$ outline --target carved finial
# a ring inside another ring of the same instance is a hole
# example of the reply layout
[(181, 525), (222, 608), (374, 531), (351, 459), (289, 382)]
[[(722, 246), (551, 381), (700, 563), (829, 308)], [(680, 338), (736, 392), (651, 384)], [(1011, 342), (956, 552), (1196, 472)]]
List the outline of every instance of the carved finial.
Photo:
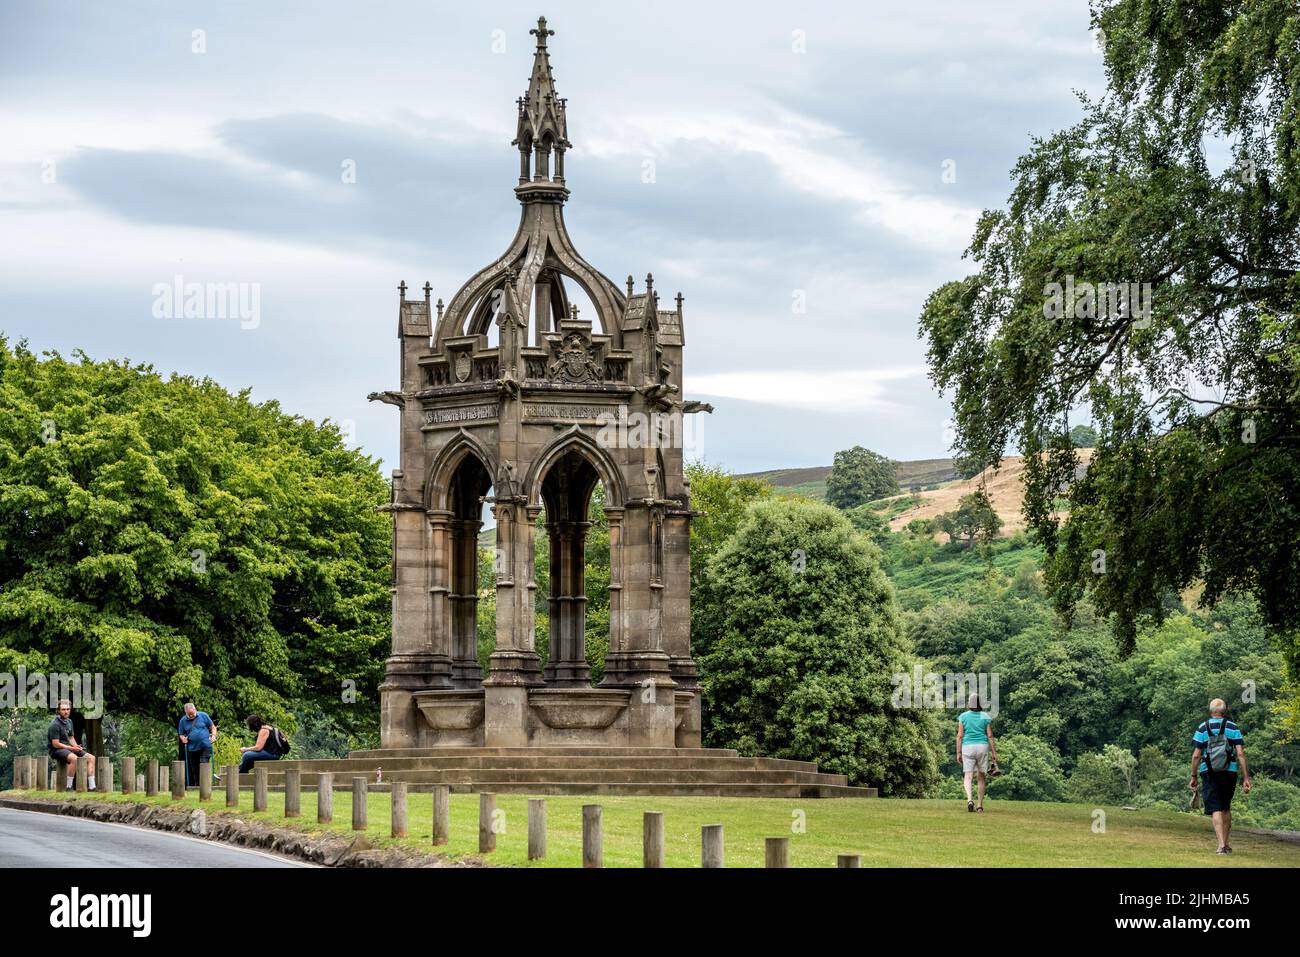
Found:
[(439, 298), (436, 304), (437, 316), (440, 321), (443, 315), (444, 307), (443, 299)]
[(400, 296), (402, 301), (405, 301), (407, 288), (407, 285), (404, 280), (399, 283), (399, 290)]
[(578, 317), (578, 306), (575, 304), (570, 304), (570, 316), (573, 321), (577, 321)]
[(554, 35), (555, 31), (547, 28), (546, 23), (546, 18), (543, 16), (538, 18), (538, 24), (537, 28), (529, 30), (530, 34), (537, 36), (537, 46), (538, 50), (546, 50), (546, 37)]
[(646, 280), (646, 287), (648, 296), (652, 294), (653, 286), (653, 277), (652, 273), (647, 273)]
[(431, 297), (431, 285), (427, 280), (424, 285), (423, 289), (425, 296), (426, 306), (429, 302)]
[(677, 315), (680, 317), (682, 313), (682, 305), (684, 298), (682, 294), (678, 291), (675, 297)]
[(634, 280), (633, 275), (629, 274), (626, 281), (627, 289), (627, 293), (629, 298), (634, 294)]

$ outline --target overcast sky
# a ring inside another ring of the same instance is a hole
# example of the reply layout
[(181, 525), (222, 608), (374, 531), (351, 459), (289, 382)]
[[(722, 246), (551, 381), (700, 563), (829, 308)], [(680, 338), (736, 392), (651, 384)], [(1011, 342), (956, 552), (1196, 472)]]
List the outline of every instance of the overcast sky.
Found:
[[(836, 450), (859, 443), (901, 460), (945, 455), (947, 407), (928, 382), (916, 317), (930, 290), (971, 270), (960, 258), (980, 209), (1005, 202), (1010, 168), (1035, 136), (1068, 126), (1080, 116), (1074, 90), (1100, 91), (1103, 79), (1084, 0), (957, 0), (813, 3), (492, 3), (59, 0), (4, 0), (0, 15), (0, 332), (34, 347), (149, 362), (162, 371), (207, 376), (308, 417), (346, 422), (365, 451), (396, 467), (397, 412), (364, 396), (397, 386), (396, 287), (400, 279), (449, 300), (463, 280), (504, 251), (518, 222), (515, 100), (526, 89), (537, 14), (547, 15), (556, 88), (569, 100), (568, 227), (581, 253), (616, 282), (653, 271), (662, 297), (685, 294), (686, 396), (715, 404), (697, 439), (703, 457), (737, 471), (828, 464)], [(157, 318), (154, 288), (182, 275), (185, 282), (258, 284), (258, 320)]]

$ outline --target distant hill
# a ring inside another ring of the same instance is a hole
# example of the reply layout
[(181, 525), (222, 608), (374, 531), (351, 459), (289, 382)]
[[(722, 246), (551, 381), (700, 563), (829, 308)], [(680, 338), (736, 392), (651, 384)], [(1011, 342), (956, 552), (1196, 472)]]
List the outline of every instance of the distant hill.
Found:
[[(914, 519), (931, 518), (956, 509), (961, 497), (975, 490), (982, 478), (959, 479), (951, 459), (929, 459), (894, 463), (902, 494), (890, 500), (900, 502), (905, 496), (917, 499), (921, 503), (896, 512), (891, 518), (891, 528), (898, 532)], [(1021, 512), (1023, 463), (1021, 456), (1007, 456), (997, 471), (985, 473), (986, 490), (1003, 523), (1002, 535), (1012, 535), (1024, 529), (1024, 519)], [(801, 495), (819, 500), (825, 500), (826, 480), (831, 470), (830, 466), (773, 470), (746, 474), (739, 477), (763, 479), (783, 493)], [(1084, 465), (1088, 462), (1092, 450), (1081, 449), (1077, 452)]]
[[(832, 466), (818, 466), (806, 468), (780, 469), (743, 474), (737, 477), (763, 479), (779, 490), (824, 501), (826, 481)], [(958, 478), (950, 458), (941, 458), (900, 462), (895, 463), (896, 474), (901, 488), (905, 491), (914, 490), (953, 481)]]

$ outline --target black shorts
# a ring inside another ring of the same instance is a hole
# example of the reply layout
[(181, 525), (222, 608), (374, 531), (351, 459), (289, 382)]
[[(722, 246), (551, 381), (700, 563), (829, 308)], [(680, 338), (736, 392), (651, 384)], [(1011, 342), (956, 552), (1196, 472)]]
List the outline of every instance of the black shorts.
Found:
[(1238, 775), (1236, 771), (1209, 771), (1201, 773), (1202, 797), (1205, 813), (1211, 815), (1216, 812), (1231, 810), (1232, 799), (1237, 785)]
[(78, 757), (83, 757), (87, 755), (83, 754), (78, 754), (68, 749), (58, 749), (50, 751), (50, 756), (59, 764), (66, 765), (70, 756), (75, 755)]

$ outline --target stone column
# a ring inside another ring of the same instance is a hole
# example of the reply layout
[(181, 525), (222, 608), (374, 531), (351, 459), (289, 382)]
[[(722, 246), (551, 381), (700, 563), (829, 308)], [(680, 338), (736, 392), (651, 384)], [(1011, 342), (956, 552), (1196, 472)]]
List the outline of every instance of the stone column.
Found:
[(452, 592), (450, 596), (453, 631), (452, 683), (454, 687), (467, 688), (481, 687), (482, 671), (477, 655), (477, 634), (478, 536), (482, 521), (467, 519), (450, 519), (452, 552), (454, 556), (452, 567)]
[(420, 722), (412, 693), (430, 686), (430, 675), (442, 667), (447, 669), (443, 676), (449, 681), (450, 663), (441, 663), (433, 656), (430, 646), (430, 594), (425, 549), (427, 533), (423, 506), (412, 503), (398, 503), (387, 506), (394, 520), (393, 609), (392, 652), (386, 663), (384, 682), (380, 685), (381, 707), (381, 745), (386, 748), (417, 747)]
[(689, 547), (690, 509), (670, 509), (666, 513), (664, 525), (664, 590), (662, 612), (663, 647), (670, 658), (670, 672), (678, 691), (691, 694), (681, 726), (676, 729), (676, 747), (697, 748), (702, 746), (701, 690), (697, 665), (691, 654), (690, 641), (690, 552)]
[[(618, 649), (607, 656), (603, 686), (630, 688), (627, 747), (674, 747), (676, 743), (675, 683), (671, 677), (670, 658), (662, 649), (661, 615), (663, 587), (661, 504), (641, 504), (626, 511), (621, 526), (619, 543), (621, 584), (619, 604), (621, 627)], [(611, 590), (611, 618), (613, 622), (614, 602)], [(615, 553), (611, 538), (611, 556)], [(614, 571), (612, 556), (611, 577)]]
[(490, 659), (489, 676), (483, 683), (485, 694), (484, 743), (486, 747), (525, 747), (529, 741), (528, 688), (542, 684), (540, 661), (534, 648), (533, 575), (533, 523), (539, 510), (526, 509), (519, 502), (498, 500), (494, 505), (501, 562), (497, 578), (497, 631), (496, 648)]

